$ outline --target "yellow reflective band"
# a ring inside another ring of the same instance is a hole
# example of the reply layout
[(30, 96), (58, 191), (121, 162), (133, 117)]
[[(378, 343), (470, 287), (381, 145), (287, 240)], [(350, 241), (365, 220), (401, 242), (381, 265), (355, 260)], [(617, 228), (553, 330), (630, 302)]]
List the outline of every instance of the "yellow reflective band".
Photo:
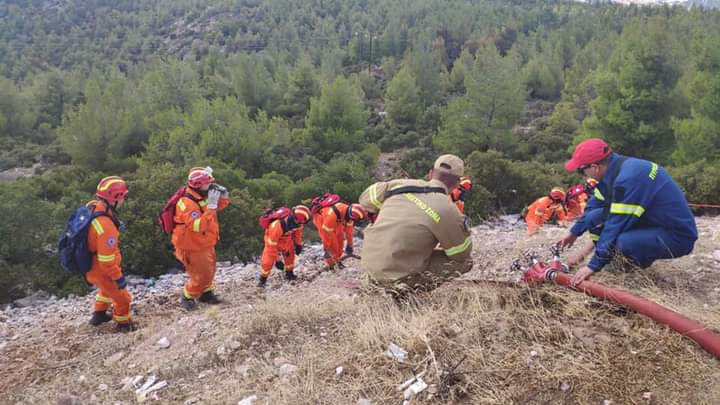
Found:
[(269, 245), (274, 246), (278, 244), (278, 242), (276, 241), (271, 240), (273, 239), (266, 239), (266, 243)]
[(212, 285), (207, 288), (203, 290), (203, 293), (208, 292), (210, 292), (214, 290), (214, 285)]
[(402, 195), (404, 195), (407, 199), (416, 204), (416, 206), (425, 212), (434, 222), (439, 223), (441, 219), (440, 215), (432, 208), (430, 207), (423, 201), (418, 198), (413, 194), (406, 193)]
[(653, 180), (655, 180), (657, 175), (658, 167), (658, 166), (656, 163), (652, 163), (651, 170), (649, 174), (649, 178)]
[(110, 298), (99, 295), (96, 295), (95, 298), (96, 301), (111, 304), (112, 302), (112, 300)]
[(102, 225), (97, 218), (92, 221), (92, 225), (94, 228), (98, 236), (102, 235), (104, 233), (104, 229)]
[(330, 228), (323, 224), (322, 227), (322, 229), (328, 232), (330, 232), (334, 231), (335, 228)]
[(369, 191), (371, 204), (372, 203), (376, 208), (380, 209), (381, 208), (381, 204), (377, 197), (377, 191), (376, 184), (373, 184), (370, 188)]
[(600, 239), (600, 235), (592, 234), (591, 232), (590, 237), (590, 239), (593, 241), (598, 241)]
[(205, 200), (203, 200), (198, 203), (200, 207), (203, 207), (207, 205), (209, 203)]
[(182, 199), (178, 200), (177, 205), (181, 210), (181, 211), (185, 211), (186, 210), (186, 206), (184, 202), (183, 202)]
[(111, 262), (115, 260), (115, 254), (107, 255), (102, 255), (98, 254), (97, 257), (99, 262)]
[(593, 193), (595, 198), (601, 201), (603, 201), (605, 200), (603, 195), (601, 193), (598, 188), (595, 188)]
[(645, 210), (642, 206), (638, 205), (630, 204), (614, 203), (611, 204), (610, 213), (615, 214), (636, 215), (634, 216), (641, 217)]
[(100, 191), (105, 191), (109, 189), (111, 185), (119, 182), (123, 182), (123, 180), (121, 178), (117, 177), (113, 179), (109, 181), (108, 181), (100, 187), (97, 189)]
[(200, 232), (201, 218), (199, 218), (193, 221), (193, 231), (196, 232)]
[(451, 256), (456, 255), (465, 251), (472, 245), (471, 237), (467, 237), (463, 243), (459, 245), (445, 250), (445, 252), (447, 256)]
[(116, 315), (112, 318), (117, 322), (126, 322), (130, 320), (130, 316), (118, 316)]

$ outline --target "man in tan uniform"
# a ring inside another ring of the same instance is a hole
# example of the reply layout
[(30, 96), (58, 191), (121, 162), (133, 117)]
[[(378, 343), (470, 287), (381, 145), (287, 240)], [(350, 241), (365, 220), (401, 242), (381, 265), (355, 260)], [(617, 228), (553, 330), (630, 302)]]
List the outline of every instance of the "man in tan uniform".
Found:
[(469, 221), (458, 210), (448, 196), (448, 192), (457, 186), (464, 170), (464, 163), (458, 156), (444, 154), (437, 159), (429, 175), (430, 181), (405, 179), (374, 183), (361, 194), (359, 202), (370, 213), (378, 216), (375, 222), (365, 230), (361, 266), (362, 270), (370, 277), (370, 281), (383, 287), (422, 289), (429, 290), (451, 277), (469, 271), (473, 265), (470, 256), (472, 245), (469, 229)]

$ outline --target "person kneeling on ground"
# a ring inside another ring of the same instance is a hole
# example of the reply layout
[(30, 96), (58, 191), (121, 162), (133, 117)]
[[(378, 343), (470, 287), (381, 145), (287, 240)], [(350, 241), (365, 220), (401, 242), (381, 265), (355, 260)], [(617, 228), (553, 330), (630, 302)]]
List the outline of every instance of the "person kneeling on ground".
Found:
[(360, 197), (360, 203), (370, 213), (377, 216), (374, 223), (365, 229), (361, 266), (370, 283), (392, 290), (430, 290), (449, 278), (469, 271), (472, 266), (471, 256), (472, 246), (468, 220), (459, 211), (448, 195), (448, 191), (457, 187), (464, 170), (464, 163), (458, 156), (444, 155), (438, 158), (429, 174), (430, 181), (405, 179), (376, 183), (367, 188)]

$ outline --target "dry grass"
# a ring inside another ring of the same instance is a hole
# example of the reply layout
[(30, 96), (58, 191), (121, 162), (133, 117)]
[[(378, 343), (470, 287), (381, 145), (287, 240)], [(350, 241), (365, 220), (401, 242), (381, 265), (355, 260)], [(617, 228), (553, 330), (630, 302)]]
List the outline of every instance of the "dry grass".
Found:
[[(178, 310), (172, 297), (158, 299), (170, 305), (149, 305), (137, 308), (143, 328), (129, 335), (116, 335), (82, 325), (84, 320), (58, 320), (36, 327), (11, 347), (0, 374), (0, 403), (55, 403), (65, 395), (75, 396), (85, 403), (136, 403), (133, 392), (120, 390), (122, 378), (151, 372), (170, 384), (159, 393), (160, 403), (234, 404), (248, 395), (258, 394), (258, 404), (355, 404), (359, 398), (370, 398), (373, 404), (400, 404), (403, 398), (396, 387), (416, 373), (425, 372), (425, 381), (436, 386), (431, 399), (426, 392), (412, 403), (454, 404), (603, 403), (712, 404), (720, 404), (720, 363), (694, 343), (644, 317), (607, 303), (549, 285), (535, 287), (454, 281), (401, 306), (381, 295), (366, 294), (333, 285), (332, 279), (323, 278), (299, 288), (258, 293), (249, 281), (237, 284), (224, 294), (228, 300), (224, 305), (187, 314)], [(720, 303), (712, 293), (717, 278), (704, 272), (702, 277), (672, 266), (686, 266), (681, 258), (676, 265), (662, 264), (635, 274), (607, 273), (597, 276), (603, 283), (627, 289), (681, 312), (715, 330), (720, 330)], [(402, 364), (385, 357), (383, 353), (391, 341), (409, 351), (409, 360)], [(298, 366), (297, 375), (283, 379), (278, 374), (279, 365), (286, 362)], [(158, 349), (155, 342), (166, 335), (173, 345), (167, 350)], [(115, 364), (104, 364), (105, 358), (122, 351), (125, 356)], [(340, 365), (346, 370), (339, 377), (334, 370)], [(110, 386), (104, 391), (97, 389), (101, 382)], [(499, 266), (506, 259), (494, 257)]]

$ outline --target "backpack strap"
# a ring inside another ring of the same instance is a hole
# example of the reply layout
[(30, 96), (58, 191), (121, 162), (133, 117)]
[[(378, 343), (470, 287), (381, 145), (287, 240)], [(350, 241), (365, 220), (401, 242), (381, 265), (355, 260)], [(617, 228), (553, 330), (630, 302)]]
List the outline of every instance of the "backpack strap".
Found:
[(608, 183), (609, 186), (608, 195), (605, 201), (605, 205), (603, 207), (603, 223), (606, 221), (609, 215), (611, 206), (614, 196), (614, 186), (616, 179), (623, 164), (629, 157), (621, 156), (615, 169), (611, 174), (610, 179)]
[(331, 207), (336, 216), (338, 222), (342, 220), (340, 211), (339, 210), (336, 205), (337, 204), (333, 204)]
[(426, 187), (416, 186), (404, 186), (392, 190), (386, 191), (384, 195), (384, 200), (396, 195), (408, 193), (413, 194), (417, 194), (438, 193), (447, 194), (446, 190), (441, 187), (432, 187), (424, 186)]

